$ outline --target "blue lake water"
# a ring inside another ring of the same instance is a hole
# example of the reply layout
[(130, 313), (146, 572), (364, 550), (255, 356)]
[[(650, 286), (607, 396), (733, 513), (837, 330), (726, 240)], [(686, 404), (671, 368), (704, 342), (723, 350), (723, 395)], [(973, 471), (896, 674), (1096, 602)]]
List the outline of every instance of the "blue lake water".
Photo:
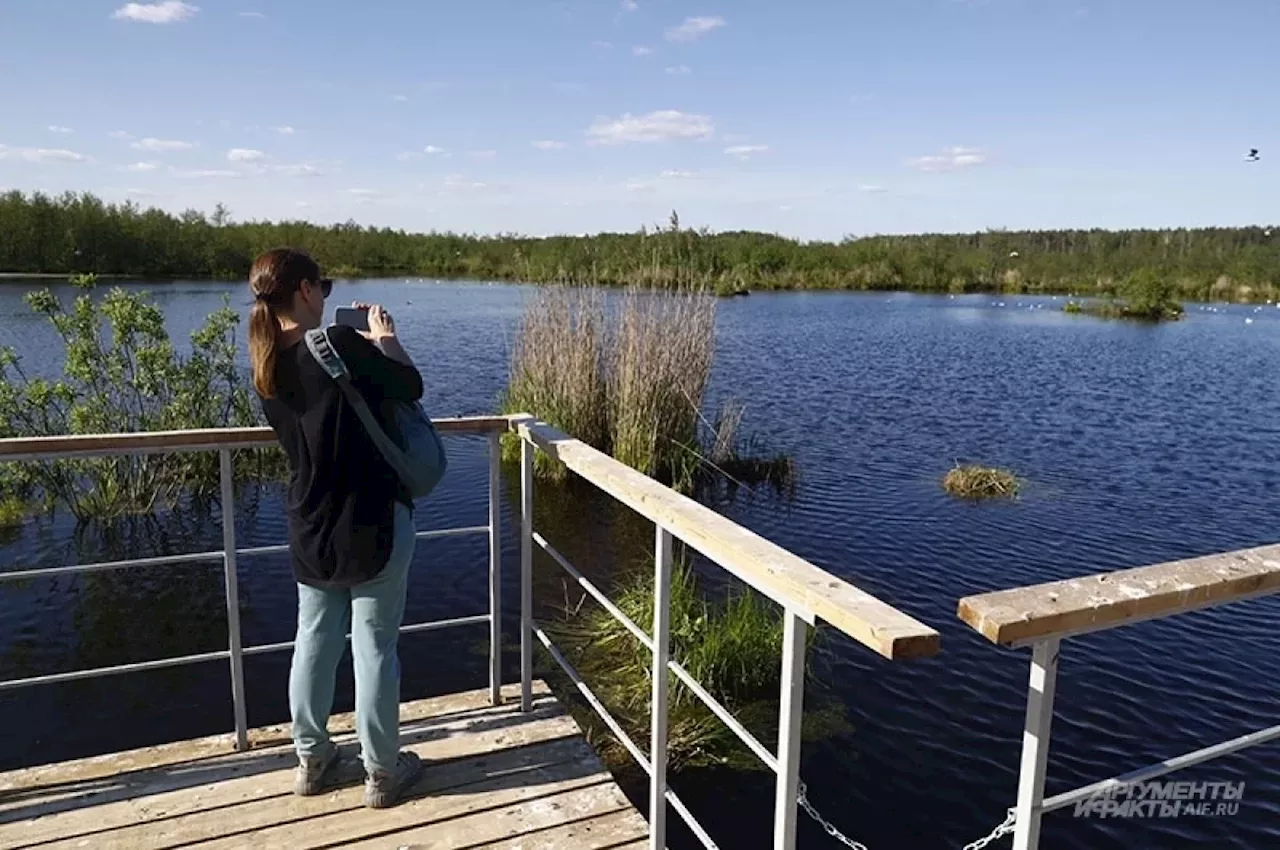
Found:
[[(758, 295), (719, 303), (712, 401), (731, 396), (747, 403), (746, 428), (795, 458), (801, 478), (793, 501), (758, 495), (723, 507), (732, 518), (942, 631), (944, 652), (933, 660), (891, 663), (836, 635), (822, 648), (827, 687), (843, 702), (853, 731), (805, 746), (802, 768), (813, 802), (844, 831), (874, 848), (954, 848), (987, 833), (1014, 801), (1029, 653), (994, 647), (955, 619), (956, 600), (974, 593), (1273, 542), (1280, 538), (1280, 308), (1192, 305), (1184, 322), (1154, 327), (1063, 315), (1051, 298), (818, 293)], [(1053, 794), (1276, 723), (1280, 710), (1280, 601), (1272, 598), (1071, 640), (1063, 645), (1048, 791)], [(194, 566), (0, 586), (0, 679), (217, 649), (225, 642), (221, 576), (216, 567)], [(231, 717), (226, 665), (218, 663), (0, 694), (0, 769), (227, 731)], [(383, 300), (396, 315), (410, 351), (423, 369), (433, 414), (492, 413), (527, 288), (477, 283), (371, 281), (340, 285), (339, 299)], [(1246, 782), (1238, 816), (1102, 821), (1060, 812), (1046, 817), (1042, 848), (1280, 847), (1280, 748), (1274, 743), (1179, 773), (1178, 780)], [(0, 570), (220, 547), (218, 520), (173, 515), (100, 533), (77, 533), (65, 523), (34, 525), (0, 541)], [(485, 606), (485, 542), (479, 538), (422, 544), (407, 615), (413, 621), (481, 613)], [(678, 778), (677, 789), (725, 848), (763, 846), (772, 812), (767, 776), (714, 774)], [(484, 685), (483, 630), (407, 637), (402, 647), (406, 698)], [(240, 565), (246, 642), (289, 639), (296, 601), (286, 559), (266, 556)], [(417, 518), (421, 528), (481, 524), (486, 520), (484, 441), (452, 439), (453, 470)], [(948, 467), (964, 459), (1009, 466), (1028, 481), (1018, 503), (974, 506), (950, 500), (938, 486)], [(244, 289), (212, 282), (149, 285), (182, 340), (224, 296), (247, 310)], [(28, 353), (33, 369), (47, 368), (50, 332), (21, 305), (21, 284), (0, 285), (0, 341)], [(287, 653), (246, 661), (251, 724), (285, 721)], [(279, 543), (284, 535), (278, 495), (246, 491), (237, 522), (243, 545)], [(507, 576), (513, 578), (517, 552), (510, 499), (504, 506)], [(837, 846), (802, 818), (801, 847)], [(349, 672), (338, 699), (350, 705)]]

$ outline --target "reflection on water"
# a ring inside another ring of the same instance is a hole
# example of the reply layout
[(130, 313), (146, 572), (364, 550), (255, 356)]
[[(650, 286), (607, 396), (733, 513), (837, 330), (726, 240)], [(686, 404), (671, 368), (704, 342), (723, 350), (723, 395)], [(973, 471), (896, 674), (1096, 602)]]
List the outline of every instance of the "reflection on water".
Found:
[[(1014, 798), (1027, 674), (1027, 653), (994, 648), (955, 620), (956, 599), (972, 593), (1272, 542), (1280, 536), (1280, 392), (1280, 309), (1192, 307), (1185, 322), (1154, 328), (1063, 316), (1052, 299), (900, 296), (797, 293), (721, 302), (711, 406), (730, 395), (747, 403), (745, 425), (771, 447), (794, 454), (800, 475), (793, 502), (764, 493), (720, 506), (728, 516), (940, 629), (944, 652), (936, 659), (891, 664), (836, 634), (820, 652), (825, 678), (843, 703), (851, 730), (805, 747), (802, 768), (814, 802), (839, 826), (872, 847), (958, 847), (990, 831)], [(1052, 794), (1275, 723), (1280, 661), (1280, 601), (1273, 598), (1074, 640), (1064, 646), (1049, 774)], [(0, 679), (223, 647), (221, 577), (217, 563), (125, 574), (0, 584)], [(2, 738), (0, 769), (227, 730), (231, 722), (227, 664), (213, 664), (0, 694), (0, 725), (23, 733)], [(342, 285), (351, 296), (390, 304), (426, 377), (429, 407), (441, 415), (490, 412), (503, 385), (510, 339), (526, 291), (509, 286), (382, 282)], [(1246, 781), (1239, 815), (1229, 818), (1126, 821), (1047, 817), (1045, 850), (1280, 846), (1280, 752), (1273, 744), (1179, 773), (1186, 781)], [(607, 500), (577, 488), (538, 491), (536, 524), (569, 559), (602, 584), (631, 568), (648, 568), (653, 529)], [(65, 521), (29, 525), (0, 549), (0, 570), (220, 547), (215, 511), (162, 518), (157, 524), (79, 538)], [(481, 613), (486, 607), (486, 540), (481, 536), (423, 542), (415, 558), (407, 619), (417, 621)], [(703, 773), (676, 779), (676, 789), (725, 847), (758, 847), (769, 829), (773, 790), (765, 777)], [(484, 685), (484, 629), (406, 637), (402, 654), (406, 698)], [(291, 639), (296, 598), (286, 556), (244, 558), (239, 566), (247, 644)], [(486, 522), (484, 440), (450, 437), (450, 476), (415, 517), (420, 529)], [(947, 499), (938, 481), (958, 457), (1011, 467), (1030, 483), (1016, 504), (972, 506)], [(283, 721), (288, 653), (246, 660), (251, 724)], [(236, 524), (241, 546), (271, 545), (284, 539), (278, 489), (245, 492)], [(152, 285), (165, 300), (172, 331), (179, 341), (220, 301), (220, 285)], [(509, 644), (517, 635), (516, 475), (504, 480), (504, 629)], [(34, 352), (49, 344), (45, 331), (22, 318), (18, 289), (0, 286), (0, 341)], [(541, 557), (536, 570), (540, 617), (581, 596)], [(833, 847), (823, 832), (804, 821), (800, 847)], [(350, 674), (339, 687), (339, 708), (351, 707)], [(505, 673), (514, 679), (519, 657), (508, 652)]]

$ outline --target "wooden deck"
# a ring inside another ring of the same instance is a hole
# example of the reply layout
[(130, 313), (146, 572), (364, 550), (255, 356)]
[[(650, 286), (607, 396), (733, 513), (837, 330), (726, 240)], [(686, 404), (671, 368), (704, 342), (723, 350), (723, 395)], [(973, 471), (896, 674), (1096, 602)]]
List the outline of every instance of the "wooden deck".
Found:
[(302, 799), (291, 794), (294, 759), (286, 724), (252, 731), (250, 751), (235, 754), (227, 735), (0, 774), (0, 848), (117, 848), (135, 850), (170, 848), (401, 848), (405, 850), (467, 850), (478, 848), (585, 850), (638, 850), (646, 846), (647, 826), (591, 750), (578, 728), (541, 683), (536, 683), (534, 712), (520, 714), (517, 690), (506, 690), (507, 705), (490, 707), (484, 690), (407, 703), (402, 706), (402, 740), (428, 763), (424, 775), (401, 806), (380, 812), (363, 808), (362, 777), (349, 714), (330, 722), (344, 755), (332, 791)]

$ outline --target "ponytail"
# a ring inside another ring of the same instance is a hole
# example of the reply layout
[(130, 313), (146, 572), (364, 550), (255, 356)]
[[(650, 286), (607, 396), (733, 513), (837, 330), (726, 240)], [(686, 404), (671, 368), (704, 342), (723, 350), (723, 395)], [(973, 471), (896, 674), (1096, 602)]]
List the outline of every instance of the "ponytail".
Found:
[(275, 371), (281, 333), (280, 312), (288, 317), (296, 293), (304, 281), (321, 282), (319, 267), (308, 254), (294, 249), (278, 248), (258, 255), (250, 271), (249, 286), (255, 300), (249, 318), (249, 346), (254, 388), (263, 399), (275, 398), (276, 393)]
[(257, 300), (252, 308), (249, 321), (249, 346), (254, 388), (261, 397), (267, 399), (274, 398), (276, 393), (275, 370), (280, 329), (279, 323), (273, 309), (266, 301)]

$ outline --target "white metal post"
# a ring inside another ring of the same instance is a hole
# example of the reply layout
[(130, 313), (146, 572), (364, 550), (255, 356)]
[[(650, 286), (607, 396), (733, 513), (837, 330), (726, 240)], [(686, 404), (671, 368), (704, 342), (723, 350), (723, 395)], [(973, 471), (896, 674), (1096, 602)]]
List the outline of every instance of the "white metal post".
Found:
[(535, 447), (526, 439), (521, 438), (521, 631), (520, 635), (521, 653), (521, 710), (527, 712), (532, 710), (533, 629), (532, 591), (533, 521), (533, 479)]
[(1047, 764), (1055, 695), (1060, 643), (1058, 638), (1051, 638), (1034, 644), (1030, 672), (1028, 699), (1025, 721), (1013, 845), (1014, 850), (1038, 850)]
[(501, 554), (500, 483), (500, 464), (501, 456), (500, 435), (496, 432), (491, 432), (488, 439), (489, 457), (489, 596), (490, 638), (490, 690), (491, 704), (497, 706), (501, 704), (502, 621), (501, 616)]
[(649, 822), (649, 850), (666, 850), (666, 817), (668, 718), (668, 672), (670, 625), (670, 593), (673, 555), (673, 536), (661, 526), (657, 526), (655, 538), (654, 598), (652, 639), (653, 647), (651, 710)]
[(229, 657), (236, 738), (236, 750), (248, 750), (248, 734), (238, 587), (235, 522), (234, 483), (231, 451), (225, 449), (219, 452), (223, 541), (223, 553), (229, 648)]
[(778, 769), (775, 804), (773, 850), (794, 850), (796, 845), (797, 805), (805, 675), (807, 624), (790, 609), (784, 613), (784, 637), (782, 659), (778, 751), (777, 755)]

